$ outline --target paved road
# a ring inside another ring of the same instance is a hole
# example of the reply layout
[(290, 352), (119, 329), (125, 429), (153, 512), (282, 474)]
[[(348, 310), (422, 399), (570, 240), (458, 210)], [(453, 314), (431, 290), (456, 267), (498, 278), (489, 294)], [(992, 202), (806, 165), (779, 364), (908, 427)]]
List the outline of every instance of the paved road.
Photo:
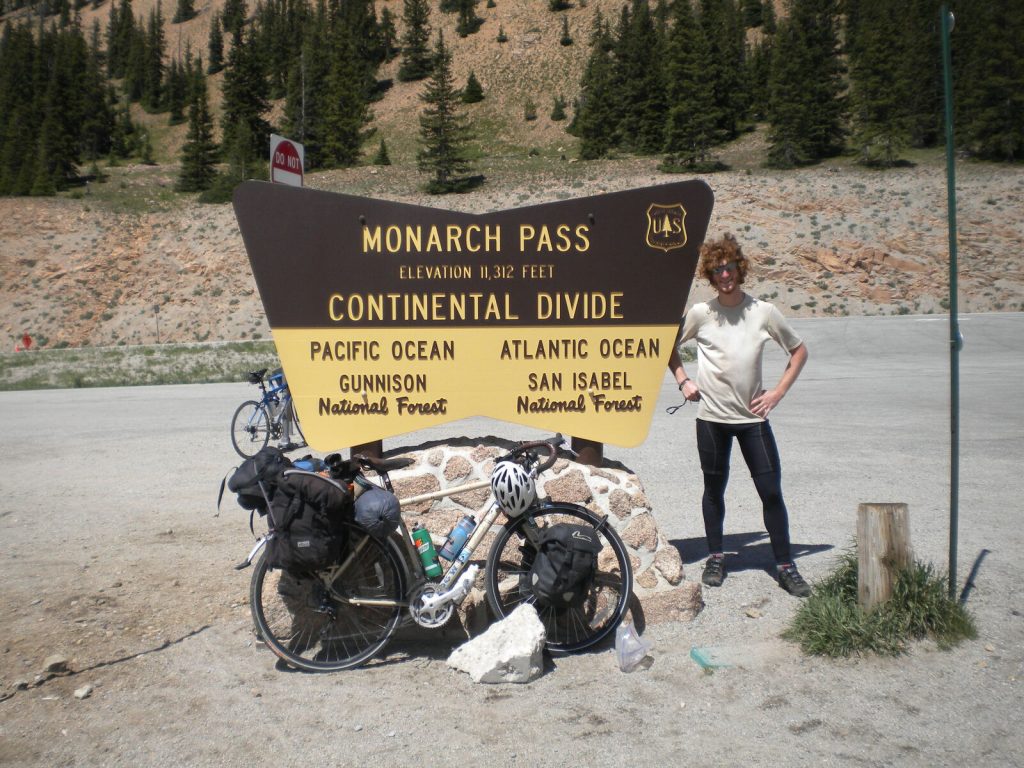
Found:
[[(0, 765), (247, 765), (265, 755), (286, 755), (294, 763), (370, 766), (436, 762), (439, 739), (450, 754), (473, 754), (482, 764), (521, 767), (564, 763), (563, 754), (593, 767), (718, 762), (807, 765), (1007, 766), (1020, 764), (1024, 629), (1020, 567), (1024, 538), (1019, 518), (1024, 452), (1017, 388), (1024, 375), (1024, 314), (963, 318), (959, 582), (986, 551), (969, 604), (979, 621), (980, 638), (945, 655), (926, 647), (907, 659), (832, 661), (803, 657), (775, 639), (797, 604), (762, 572), (771, 561), (751, 483), (740, 465), (729, 488), (726, 548), (734, 551), (725, 587), (705, 593), (707, 607), (693, 623), (650, 627), (656, 663), (642, 675), (615, 672), (610, 651), (564, 659), (532, 686), (486, 689), (454, 675), (428, 647), (343, 676), (301, 676), (274, 671), (269, 653), (254, 646), (245, 593), (248, 575), (229, 568), (248, 548), (244, 517), (237, 510), (212, 518), (217, 482), (237, 460), (227, 437), (230, 414), (251, 389), (243, 384), (0, 393), (0, 626), (7, 628), (0, 664), (2, 690), (33, 675), (48, 653), (67, 652), (80, 674), (25, 691), (0, 704)], [(949, 493), (948, 333), (942, 317), (797, 320), (811, 354), (803, 376), (771, 420), (780, 439), (795, 547), (803, 572), (813, 581), (829, 571), (836, 553), (853, 541), (858, 503), (896, 500), (909, 503), (914, 553), (945, 568), (948, 545)], [(690, 406), (671, 416), (663, 410), (681, 399), (667, 374), (649, 440), (633, 450), (607, 447), (606, 455), (639, 473), (662, 532), (680, 546), (688, 564), (705, 555), (699, 511), (700, 483)], [(384, 442), (388, 450), (455, 435), (535, 438), (519, 427), (476, 419)], [(689, 659), (690, 646), (730, 644), (767, 655), (727, 674), (703, 675)], [(91, 698), (78, 702), (71, 693), (84, 682), (97, 685)], [(786, 361), (773, 352), (768, 376), (777, 376)]]
[[(815, 557), (851, 541), (859, 502), (898, 501), (910, 504), (913, 543), (918, 556), (945, 567), (948, 552), (950, 424), (948, 320), (941, 316), (797, 320), (794, 324), (809, 345), (810, 359), (799, 382), (772, 417), (783, 458), (785, 492), (792, 519), (793, 538), (815, 572), (827, 567), (828, 559)], [(103, 467), (117, 465), (116, 475), (143, 478), (142, 486), (117, 489), (117, 493), (148, 508), (207, 508), (211, 502), (210, 488), (237, 459), (227, 439), (227, 424), (235, 404), (251, 394), (247, 384), (234, 384), (0, 393), (0, 442), (8, 471), (2, 472), (3, 506), (14, 509), (38, 492), (34, 475), (21, 471), (24, 466), (48, 472), (51, 495), (73, 500), (92, 525), (112, 524), (122, 513), (104, 481)], [(964, 575), (982, 549), (997, 550), (1019, 527), (1015, 518), (1024, 486), (1024, 422), (1019, 409), (1019, 382), (1024, 380), (1024, 314), (964, 315), (961, 325), (966, 344), (961, 355), (961, 468), (958, 572)], [(606, 457), (636, 470), (645, 485), (663, 534), (683, 543), (685, 560), (692, 563), (704, 555), (699, 509), (700, 477), (694, 446), (692, 405), (669, 416), (664, 409), (681, 401), (667, 373), (650, 434), (645, 444), (629, 450), (606, 445)], [(766, 543), (755, 536), (761, 530), (759, 505), (741, 462), (737, 462), (729, 491), (727, 533), (748, 534), (754, 558), (767, 554)], [(456, 435), (475, 436), (492, 434), (524, 440), (537, 435), (523, 428), (480, 417), (385, 441), (385, 450)], [(766, 358), (767, 380), (777, 378), (786, 360), (780, 352), (771, 349)]]

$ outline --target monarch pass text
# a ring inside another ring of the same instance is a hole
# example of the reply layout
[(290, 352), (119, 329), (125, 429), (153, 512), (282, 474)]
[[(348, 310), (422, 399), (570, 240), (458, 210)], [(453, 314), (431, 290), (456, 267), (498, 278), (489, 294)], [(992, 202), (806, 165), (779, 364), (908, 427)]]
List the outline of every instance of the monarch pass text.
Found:
[[(501, 225), (457, 224), (440, 225), (410, 225), (364, 226), (362, 232), (362, 253), (408, 254), (413, 253), (454, 253), (459, 252), (482, 253), (499, 253), (504, 249)], [(537, 225), (523, 223), (518, 226), (516, 241), (520, 252), (548, 253), (587, 252), (590, 246), (589, 226), (581, 224)]]

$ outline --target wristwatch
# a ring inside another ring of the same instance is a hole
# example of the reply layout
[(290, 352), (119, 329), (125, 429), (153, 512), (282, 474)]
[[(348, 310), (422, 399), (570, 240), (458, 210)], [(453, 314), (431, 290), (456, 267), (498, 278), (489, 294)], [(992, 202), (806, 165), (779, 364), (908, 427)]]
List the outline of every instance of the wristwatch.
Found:
[(688, 377), (678, 384), (678, 388), (680, 392), (682, 391), (685, 384), (692, 380)]

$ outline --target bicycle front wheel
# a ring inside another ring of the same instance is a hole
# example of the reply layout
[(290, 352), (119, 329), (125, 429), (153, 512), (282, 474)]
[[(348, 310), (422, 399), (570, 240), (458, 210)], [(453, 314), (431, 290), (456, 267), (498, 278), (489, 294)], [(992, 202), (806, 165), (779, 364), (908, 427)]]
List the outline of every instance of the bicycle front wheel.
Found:
[[(555, 655), (582, 651), (609, 637), (625, 616), (632, 591), (632, 571), (627, 550), (620, 537), (607, 521), (582, 507), (565, 503), (551, 503), (528, 511), (508, 523), (492, 544), (486, 564), (487, 599), (496, 616), (502, 619), (523, 603), (534, 603), (545, 629), (547, 649)], [(560, 522), (593, 527), (602, 547), (597, 559), (597, 570), (585, 599), (570, 607), (543, 607), (536, 604), (530, 582), (530, 570), (537, 552), (536, 543), (544, 529)]]
[(242, 403), (237, 409), (232, 419), (231, 433), (232, 443), (237, 453), (244, 458), (250, 458), (254, 456), (268, 443), (270, 435), (270, 422), (269, 415), (266, 409), (261, 403), (251, 400)]
[(344, 545), (339, 565), (327, 570), (300, 576), (267, 566), (265, 552), (257, 565), (251, 581), (250, 604), (256, 627), (269, 648), (289, 665), (312, 672), (338, 671), (358, 666), (371, 658), (384, 647), (400, 620), (403, 606), (404, 584), (400, 568), (392, 549), (357, 525), (345, 524)]

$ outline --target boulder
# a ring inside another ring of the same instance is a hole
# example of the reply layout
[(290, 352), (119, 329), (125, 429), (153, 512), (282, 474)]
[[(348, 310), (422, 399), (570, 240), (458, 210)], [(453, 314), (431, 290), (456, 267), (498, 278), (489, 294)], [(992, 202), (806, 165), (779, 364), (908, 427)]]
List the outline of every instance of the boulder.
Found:
[(488, 630), (459, 647), (449, 657), (447, 662), (450, 667), (469, 674), (474, 682), (493, 683), (528, 683), (540, 676), (543, 670), (543, 652), (545, 641), (545, 631), (534, 607), (524, 603), (503, 620), (492, 625)]

